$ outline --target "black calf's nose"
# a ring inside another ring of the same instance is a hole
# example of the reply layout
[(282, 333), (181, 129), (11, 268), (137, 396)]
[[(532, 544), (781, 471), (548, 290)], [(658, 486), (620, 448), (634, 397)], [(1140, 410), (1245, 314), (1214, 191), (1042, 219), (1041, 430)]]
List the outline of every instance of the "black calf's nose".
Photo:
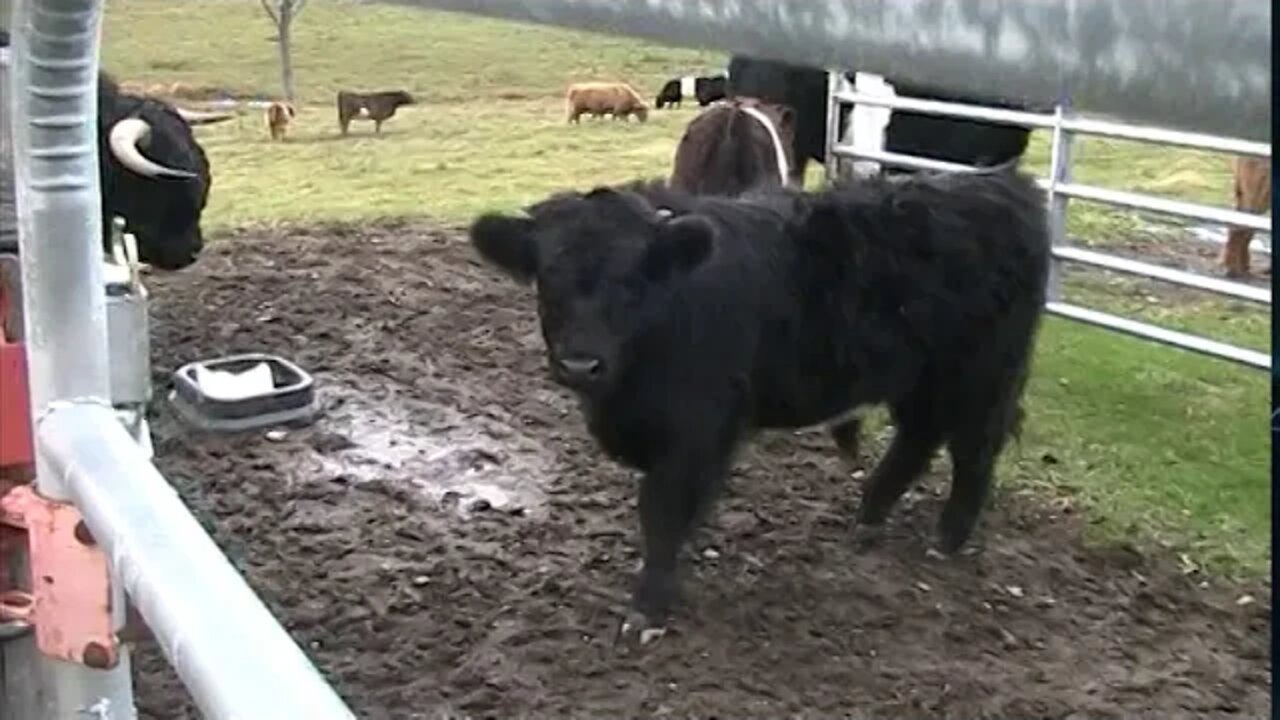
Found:
[(567, 375), (580, 378), (593, 378), (599, 375), (602, 368), (602, 364), (600, 360), (596, 358), (584, 357), (570, 357), (563, 358), (558, 361), (563, 372)]

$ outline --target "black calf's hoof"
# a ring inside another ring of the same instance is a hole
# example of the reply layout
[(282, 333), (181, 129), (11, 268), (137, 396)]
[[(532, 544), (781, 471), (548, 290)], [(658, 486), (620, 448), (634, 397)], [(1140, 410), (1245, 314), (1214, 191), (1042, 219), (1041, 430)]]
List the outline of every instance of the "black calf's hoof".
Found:
[(976, 519), (956, 520), (950, 519), (944, 514), (939, 524), (937, 549), (945, 555), (950, 556), (954, 555), (961, 551), (972, 535), (976, 524)]
[(640, 613), (632, 611), (621, 621), (615, 642), (629, 645), (634, 643), (644, 647), (657, 642), (666, 634), (667, 630), (666, 624), (652, 621)]
[(882, 523), (874, 524), (859, 522), (854, 527), (852, 534), (852, 541), (855, 546), (860, 549), (867, 549), (878, 546), (883, 542), (884, 534), (884, 526)]

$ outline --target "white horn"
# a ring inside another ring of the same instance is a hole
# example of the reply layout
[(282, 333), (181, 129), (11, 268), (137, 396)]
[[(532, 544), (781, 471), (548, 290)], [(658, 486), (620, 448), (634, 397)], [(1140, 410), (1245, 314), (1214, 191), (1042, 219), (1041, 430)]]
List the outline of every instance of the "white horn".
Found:
[(109, 147), (120, 163), (130, 170), (140, 175), (151, 178), (163, 177), (182, 178), (196, 178), (195, 173), (169, 168), (154, 162), (143, 156), (137, 145), (146, 143), (151, 131), (150, 125), (140, 118), (127, 118), (114, 123), (109, 134)]
[(231, 119), (236, 116), (232, 113), (210, 112), (191, 110), (179, 107), (174, 107), (177, 112), (188, 124), (193, 125), (207, 124), (219, 122)]

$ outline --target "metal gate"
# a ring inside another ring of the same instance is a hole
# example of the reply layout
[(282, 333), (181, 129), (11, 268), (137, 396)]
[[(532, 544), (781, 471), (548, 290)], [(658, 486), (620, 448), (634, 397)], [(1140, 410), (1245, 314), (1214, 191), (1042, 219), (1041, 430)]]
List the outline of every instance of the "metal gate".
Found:
[(1078, 305), (1062, 300), (1061, 263), (1073, 262), (1271, 306), (1272, 290), (1170, 268), (1068, 245), (1065, 226), (1070, 198), (1178, 217), (1272, 232), (1268, 216), (1077, 183), (1072, 180), (1072, 144), (1076, 135), (1091, 135), (1265, 158), (1271, 158), (1270, 144), (1164, 129), (1124, 124), (1080, 117), (1059, 104), (1052, 115), (861, 92), (853, 88), (842, 72), (829, 73), (827, 132), (827, 174), (830, 179), (846, 171), (843, 163), (854, 159), (925, 170), (974, 171), (976, 167), (856, 147), (841, 139), (845, 130), (839, 126), (841, 108), (846, 105), (882, 107), (964, 119), (995, 121), (1035, 129), (1050, 129), (1052, 133), (1049, 176), (1038, 181), (1048, 193), (1053, 251), (1048, 312), (1083, 323), (1261, 369), (1272, 369), (1271, 355)]

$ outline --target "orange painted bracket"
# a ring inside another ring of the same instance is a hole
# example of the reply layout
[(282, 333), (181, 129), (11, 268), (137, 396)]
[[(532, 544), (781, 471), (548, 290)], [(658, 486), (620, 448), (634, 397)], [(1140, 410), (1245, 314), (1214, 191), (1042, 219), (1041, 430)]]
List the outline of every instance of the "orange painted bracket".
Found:
[(7, 327), (11, 298), (2, 274), (0, 274), (0, 469), (13, 466), (29, 466), (34, 460), (34, 448), (31, 426), (27, 364), (24, 344), (8, 340), (16, 334)]
[(0, 339), (0, 468), (11, 466), (26, 466), (34, 461), (34, 448), (30, 416), (30, 406), (25, 345), (20, 343), (7, 343)]
[[(0, 620), (25, 622), (34, 628), (37, 647), (47, 656), (100, 669), (113, 668), (119, 660), (118, 641), (112, 628), (109, 577), (106, 559), (85, 526), (79, 513), (72, 504), (43, 499), (30, 485), (13, 485), (0, 496)], [(25, 543), (30, 589), (4, 586), (15, 573), (5, 567)]]

